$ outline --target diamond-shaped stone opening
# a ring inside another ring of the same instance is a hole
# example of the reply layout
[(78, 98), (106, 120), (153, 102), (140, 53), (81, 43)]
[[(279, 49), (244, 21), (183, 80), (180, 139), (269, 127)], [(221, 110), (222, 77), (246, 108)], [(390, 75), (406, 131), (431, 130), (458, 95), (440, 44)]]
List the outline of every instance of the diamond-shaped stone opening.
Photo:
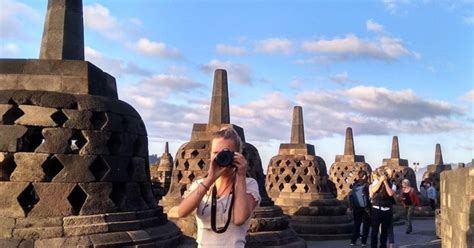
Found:
[(73, 209), (73, 215), (77, 215), (79, 214), (81, 209), (85, 202), (87, 197), (87, 195), (82, 189), (79, 185), (76, 185), (70, 194), (67, 198), (71, 205)]
[(68, 117), (61, 111), (63, 110), (58, 110), (58, 111), (54, 113), (51, 115), (51, 119), (56, 123), (58, 127), (61, 127), (68, 119)]
[(284, 168), (280, 168), (280, 174), (284, 173), (285, 171), (285, 169)]
[(181, 153), (181, 158), (185, 158), (186, 152), (184, 149)]
[(275, 177), (275, 181), (278, 182), (280, 178), (279, 177), (277, 174)]
[(294, 175), (296, 172), (296, 168), (294, 166), (291, 170)]
[(185, 170), (188, 170), (189, 168), (189, 163), (190, 162), (186, 161), (185, 160), (184, 165)]
[(110, 169), (109, 165), (107, 164), (101, 156), (98, 156), (94, 161), (89, 168), (89, 169), (92, 173), (97, 181), (101, 181), (106, 174)]
[(345, 173), (343, 172), (341, 172), (341, 177), (344, 177)]
[(306, 194), (309, 190), (309, 189), (308, 185), (305, 185), (304, 188)]
[(315, 183), (314, 177), (312, 175), (310, 178), (310, 183), (313, 184)]
[(291, 180), (291, 178), (288, 174), (284, 179), (286, 183), (289, 183)]
[(280, 192), (281, 191), (284, 189), (284, 185), (282, 184), (280, 184), (278, 188), (279, 188)]
[(189, 174), (188, 179), (191, 181), (189, 182), (193, 182), (193, 181), (195, 177), (194, 173), (190, 173), (190, 176)]
[(90, 116), (90, 121), (94, 128), (95, 129), (100, 130), (104, 127), (107, 122), (107, 117), (105, 113), (106, 112), (93, 112), (91, 118)]
[(80, 130), (76, 130), (69, 140), (69, 144), (70, 148), (72, 154), (78, 154), (80, 150), (84, 147), (87, 142), (86, 138), (85, 138)]
[(50, 157), (42, 166), (44, 172), (46, 176), (48, 181), (51, 181), (64, 167), (64, 165), (55, 157), (57, 156), (52, 156), (54, 157)]
[(268, 190), (271, 190), (273, 187), (273, 183), (270, 183), (268, 186)]
[(183, 177), (182, 171), (179, 171), (177, 175), (178, 182), (180, 182)]
[(121, 206), (122, 202), (124, 198), (124, 195), (126, 191), (126, 187), (125, 183), (113, 183), (112, 188), (112, 190), (109, 196), (109, 197), (114, 204), (118, 207)]
[(296, 163), (296, 167), (298, 167), (302, 166), (302, 165), (301, 161), (297, 160), (299, 161), (296, 161), (295, 165)]
[(120, 133), (114, 132), (113, 132), (107, 142), (107, 147), (111, 155), (120, 155), (121, 139)]
[(38, 146), (45, 142), (45, 140), (42, 134), (42, 128), (36, 127), (28, 127), (28, 129), (24, 136), (21, 139), (21, 143), (20, 141), (18, 145), (20, 150), (24, 152), (34, 152)]
[(348, 169), (347, 165), (344, 169), (346, 172)]
[(205, 163), (202, 159), (198, 161), (197, 165), (198, 165), (200, 169), (203, 169), (205, 165)]
[(343, 185), (341, 184), (337, 187), (342, 190), (343, 189)]
[(196, 150), (192, 150), (194, 151), (191, 153), (191, 158), (196, 158), (199, 154), (200, 153)]
[(0, 181), (10, 181), (10, 176), (17, 166), (14, 160), (13, 154), (5, 153), (6, 154), (0, 153)]
[(291, 187), (290, 187), (292, 192), (295, 192), (297, 188), (298, 187), (294, 184), (292, 184)]
[(281, 164), (281, 160), (277, 160), (275, 163), (277, 167), (278, 166)]
[(34, 188), (34, 186), (30, 183), (20, 194), (17, 198), (17, 200), (19, 204), (22, 208), (25, 214), (26, 217), (28, 214), (40, 200), (38, 195)]
[(291, 164), (291, 161), (290, 160), (286, 160), (285, 163), (287, 166)]
[(297, 179), (297, 183), (300, 184), (303, 182), (303, 178), (300, 176), (298, 176)]
[(15, 121), (16, 120), (21, 117), (24, 113), (19, 107), (18, 109), (18, 105), (12, 105), (14, 106), (4, 113), (2, 120), (2, 123), (6, 125), (13, 125)]
[(303, 171), (305, 176), (306, 175), (309, 173), (309, 169), (306, 167)]
[(180, 195), (183, 196), (186, 191), (187, 190), (186, 185), (182, 185), (180, 189)]

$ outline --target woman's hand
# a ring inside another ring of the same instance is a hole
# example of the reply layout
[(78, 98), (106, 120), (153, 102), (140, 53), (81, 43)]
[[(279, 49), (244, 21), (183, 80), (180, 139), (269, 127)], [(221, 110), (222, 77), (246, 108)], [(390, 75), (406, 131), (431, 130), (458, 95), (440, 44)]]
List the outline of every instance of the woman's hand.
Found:
[(233, 165), (236, 169), (237, 173), (237, 176), (244, 177), (244, 178), (246, 177), (247, 169), (247, 162), (246, 158), (240, 153), (236, 152), (235, 151), (233, 161)]
[(214, 159), (210, 161), (212, 162), (211, 163), (208, 171), (208, 175), (204, 180), (203, 182), (209, 189), (213, 183), (220, 177), (227, 168), (228, 167), (222, 167), (218, 165)]

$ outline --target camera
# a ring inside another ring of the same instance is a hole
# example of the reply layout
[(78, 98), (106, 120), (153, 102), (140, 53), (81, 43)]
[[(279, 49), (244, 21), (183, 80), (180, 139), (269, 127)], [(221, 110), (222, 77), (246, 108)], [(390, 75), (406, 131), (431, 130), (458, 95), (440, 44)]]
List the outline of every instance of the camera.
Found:
[(228, 167), (232, 166), (234, 154), (234, 152), (233, 152), (228, 149), (224, 149), (216, 155), (215, 160), (216, 164), (221, 167)]

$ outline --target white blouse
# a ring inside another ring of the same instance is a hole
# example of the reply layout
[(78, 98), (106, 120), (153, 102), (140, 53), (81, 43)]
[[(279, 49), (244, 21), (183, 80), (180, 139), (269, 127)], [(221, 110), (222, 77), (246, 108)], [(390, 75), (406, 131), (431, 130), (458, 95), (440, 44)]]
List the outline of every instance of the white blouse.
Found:
[[(243, 224), (239, 226), (235, 225), (232, 220), (231, 220), (227, 229), (224, 233), (219, 234), (214, 232), (211, 227), (211, 207), (212, 197), (210, 193), (212, 189), (202, 199), (195, 213), (197, 225), (197, 242), (199, 248), (204, 247), (245, 247), (245, 237), (250, 224), (250, 218)], [(217, 199), (216, 218), (216, 224), (217, 228), (223, 228), (227, 220), (232, 195), (230, 195)], [(257, 182), (252, 178), (246, 178), (246, 189), (247, 193), (252, 195), (258, 205), (260, 203), (261, 199)], [(193, 182), (184, 195), (185, 197), (196, 189), (203, 180), (202, 178)], [(232, 214), (230, 218), (234, 218)]]

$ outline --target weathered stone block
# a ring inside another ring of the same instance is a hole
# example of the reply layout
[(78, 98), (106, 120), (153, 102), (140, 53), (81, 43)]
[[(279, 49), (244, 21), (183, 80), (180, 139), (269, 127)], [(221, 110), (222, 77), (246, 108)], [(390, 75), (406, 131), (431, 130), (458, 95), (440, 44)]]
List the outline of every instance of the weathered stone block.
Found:
[(96, 158), (96, 156), (81, 155), (77, 155), (69, 154), (71, 155), (61, 154), (56, 154), (55, 156), (64, 167), (54, 178), (51, 182), (91, 182), (96, 180), (89, 168)]
[(85, 235), (108, 232), (108, 224), (104, 223), (100, 223), (102, 224), (97, 224), (78, 226), (65, 226), (64, 229), (64, 234), (69, 237), (70, 236), (78, 236)]
[(0, 199), (2, 199), (0, 202), (0, 216), (8, 217), (13, 218), (21, 217), (25, 217), (25, 212), (20, 204), (17, 199), (20, 194), (26, 189), (29, 184), (28, 182), (0, 182)]
[(62, 154), (71, 152), (69, 141), (73, 133), (73, 129), (59, 128), (45, 128), (41, 131), (45, 140), (35, 151), (41, 153), (49, 153)]
[(133, 244), (132, 240), (129, 235), (125, 232), (115, 232), (113, 233), (108, 233), (91, 235), (90, 237), (95, 248), (96, 247), (117, 246), (122, 246), (131, 245)]
[(19, 107), (25, 114), (15, 121), (15, 124), (21, 125), (36, 126), (53, 127), (57, 125), (51, 117), (54, 113), (58, 111), (57, 109), (26, 105), (20, 105)]
[(0, 151), (12, 152), (16, 152), (18, 147), (18, 142), (21, 137), (27, 132), (27, 128), (22, 126), (0, 125)]
[(87, 196), (86, 200), (81, 208), (80, 215), (89, 215), (103, 213), (114, 212), (116, 209), (116, 207), (112, 200), (108, 197), (112, 191), (112, 183), (79, 183), (80, 187), (86, 192)]
[(57, 108), (61, 108), (64, 110), (71, 108), (72, 109), (77, 108), (77, 102), (74, 95), (54, 92), (48, 92), (40, 91), (36, 93), (41, 95), (40, 100), (38, 105), (43, 106), (41, 107)]
[(33, 227), (29, 228), (15, 228), (13, 231), (13, 236), (14, 238), (23, 239), (29, 239), (33, 240), (37, 239), (50, 238), (61, 236), (63, 235), (63, 228), (61, 227)]
[(10, 178), (11, 181), (36, 182), (46, 181), (48, 178), (44, 171), (43, 166), (46, 162), (50, 154), (30, 153), (25, 153), (14, 153), (14, 160), (16, 164), (16, 168), (11, 175)]
[(111, 134), (112, 133), (99, 131), (83, 130), (82, 133), (87, 140), (87, 142), (84, 147), (80, 150), (80, 154), (83, 155), (107, 155), (109, 154), (109, 150), (107, 146), (107, 144), (110, 138)]
[(62, 217), (50, 217), (42, 218), (44, 217), (38, 218), (32, 218), (28, 217), (30, 218), (20, 218), (16, 219), (16, 227), (19, 228), (41, 227), (60, 227), (63, 225), (63, 221)]
[(44, 217), (65, 216), (69, 216), (74, 214), (73, 209), (70, 202), (68, 198), (72, 190), (77, 184), (71, 183), (32, 183), (37, 193), (40, 200), (31, 211), (28, 216), (31, 217)]
[(94, 214), (96, 215), (78, 216), (74, 216), (64, 217), (63, 219), (64, 223), (64, 227), (81, 226), (97, 224), (102, 224), (106, 223), (105, 216), (105, 214)]
[(94, 129), (94, 127), (90, 120), (92, 116), (92, 112), (88, 111), (81, 111), (69, 109), (63, 109), (64, 114), (68, 117), (68, 119), (63, 125), (64, 128), (78, 129), (83, 130), (87, 130)]

